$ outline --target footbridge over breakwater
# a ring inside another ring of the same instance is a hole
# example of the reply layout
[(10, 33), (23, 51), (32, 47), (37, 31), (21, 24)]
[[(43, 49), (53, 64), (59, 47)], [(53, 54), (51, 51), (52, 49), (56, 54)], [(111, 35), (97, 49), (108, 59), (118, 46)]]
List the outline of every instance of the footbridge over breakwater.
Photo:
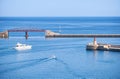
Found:
[(45, 34), (45, 36), (52, 35), (57, 35), (58, 33), (53, 32), (49, 30), (41, 29), (32, 29), (34, 28), (30, 29), (32, 28), (28, 29), (20, 29), (16, 28), (14, 29), (10, 29), (4, 32), (0, 32), (0, 38), (8, 38), (9, 37), (9, 33), (12, 32), (25, 32), (25, 38), (28, 39), (29, 35), (28, 36), (28, 32), (44, 32)]
[[(25, 32), (25, 38), (28, 39), (28, 36), (30, 36), (28, 35), (28, 32), (45, 32), (45, 36), (47, 36), (47, 35), (55, 35), (59, 33), (56, 33), (49, 30), (45, 30), (45, 29), (9, 29), (9, 30), (7, 30), (8, 31), (8, 34), (9, 34), (9, 32)], [(9, 36), (9, 35), (8, 36)]]
[(44, 32), (45, 33), (45, 37), (48, 38), (90, 38), (91, 36), (91, 38), (95, 37), (106, 38), (120, 38), (120, 34), (64, 34), (56, 33), (50, 30), (40, 29), (10, 29), (4, 32), (1, 32), (0, 34), (0, 38), (8, 38), (9, 36), (9, 32), (25, 32), (25, 38), (28, 39), (28, 35), (29, 37), (28, 32)]

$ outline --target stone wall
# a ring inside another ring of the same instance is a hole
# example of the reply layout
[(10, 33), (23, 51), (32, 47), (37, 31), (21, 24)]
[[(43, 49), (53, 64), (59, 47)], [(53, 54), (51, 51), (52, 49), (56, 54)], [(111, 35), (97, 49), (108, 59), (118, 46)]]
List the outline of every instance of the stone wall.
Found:
[(4, 31), (6, 32), (0, 32), (0, 38), (8, 38), (8, 31)]

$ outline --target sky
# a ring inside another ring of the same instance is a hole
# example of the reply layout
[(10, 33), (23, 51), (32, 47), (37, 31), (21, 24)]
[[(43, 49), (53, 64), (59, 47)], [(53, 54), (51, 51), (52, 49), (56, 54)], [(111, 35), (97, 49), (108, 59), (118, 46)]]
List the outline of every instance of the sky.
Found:
[(72, 17), (72, 16), (74, 17), (79, 16), (77, 17), (91, 16), (89, 17), (94, 16), (120, 16), (120, 0), (0, 0), (0, 17), (70, 17), (68, 16)]

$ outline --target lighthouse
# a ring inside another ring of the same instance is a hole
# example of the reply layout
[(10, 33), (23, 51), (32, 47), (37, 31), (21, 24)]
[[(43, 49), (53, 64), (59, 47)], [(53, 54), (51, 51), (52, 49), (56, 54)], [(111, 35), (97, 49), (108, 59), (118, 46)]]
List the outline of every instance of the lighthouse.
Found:
[(94, 46), (98, 45), (95, 37), (94, 36), (93, 44)]

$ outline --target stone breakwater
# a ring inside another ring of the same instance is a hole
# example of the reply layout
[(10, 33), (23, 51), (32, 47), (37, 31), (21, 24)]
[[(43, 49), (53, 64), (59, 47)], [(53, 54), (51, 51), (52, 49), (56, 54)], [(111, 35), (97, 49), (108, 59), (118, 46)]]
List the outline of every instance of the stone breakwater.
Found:
[(6, 32), (0, 32), (0, 38), (8, 38), (8, 31), (4, 31)]
[(82, 38), (80, 37), (84, 38), (88, 38), (90, 37), (94, 38), (92, 37), (105, 38), (120, 38), (120, 34), (58, 34), (53, 33), (49, 34), (46, 34), (46, 37), (49, 38), (66, 38), (64, 37), (69, 38)]

